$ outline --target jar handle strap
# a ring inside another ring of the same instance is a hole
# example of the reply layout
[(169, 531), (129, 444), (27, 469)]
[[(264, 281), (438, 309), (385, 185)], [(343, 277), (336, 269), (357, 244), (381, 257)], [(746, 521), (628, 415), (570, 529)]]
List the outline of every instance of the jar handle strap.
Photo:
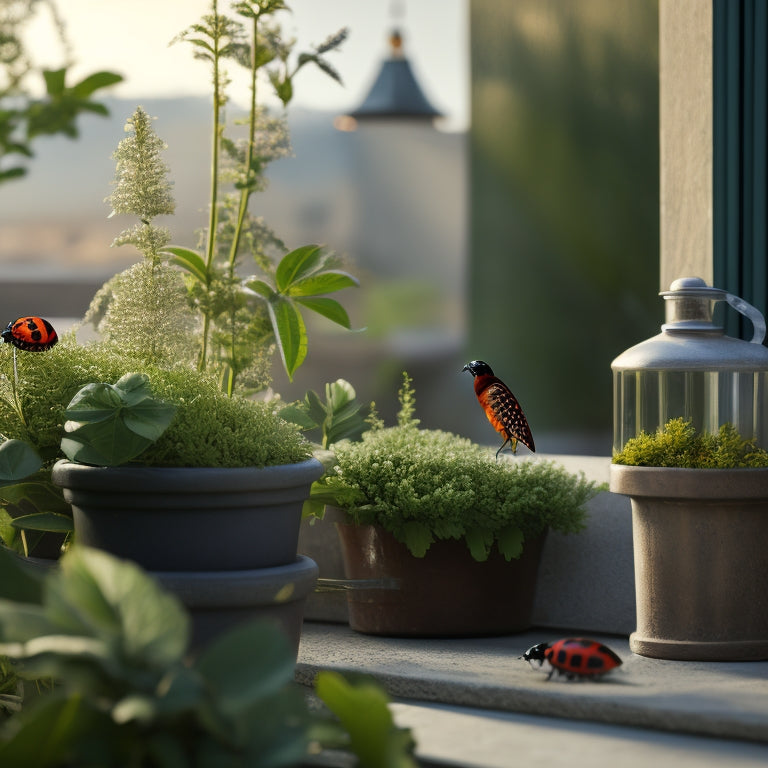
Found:
[(765, 338), (766, 332), (766, 321), (762, 314), (758, 309), (739, 297), (729, 293), (724, 296), (728, 304), (750, 320), (753, 326), (753, 336), (750, 343), (761, 344)]

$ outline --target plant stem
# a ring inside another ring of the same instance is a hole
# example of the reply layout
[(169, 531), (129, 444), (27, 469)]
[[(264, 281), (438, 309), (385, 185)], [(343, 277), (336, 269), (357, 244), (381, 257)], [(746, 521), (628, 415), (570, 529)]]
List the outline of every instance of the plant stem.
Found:
[[(256, 56), (258, 41), (258, 29), (260, 14), (256, 14), (252, 20), (252, 48), (251, 52), (249, 130), (245, 163), (245, 177), (246, 183), (241, 190), (236, 225), (231, 244), (228, 263), (230, 281), (234, 279), (238, 252), (252, 188), (250, 183), (252, 179), (252, 165), (255, 147), (255, 137), (257, 117), (257, 73)], [(235, 344), (236, 340), (235, 317), (235, 308), (233, 304), (230, 313), (230, 349), (231, 373), (227, 381), (227, 396), (232, 396), (237, 372), (235, 365)]]
[[(220, 25), (217, 7), (217, 0), (212, 0), (212, 13), (214, 21), (213, 52), (213, 123), (209, 221), (206, 252), (206, 266), (208, 275), (206, 289), (210, 288), (210, 276), (215, 254), (218, 219), (218, 187), (220, 142), (222, 129), (220, 120), (221, 104), (219, 59), (220, 55)], [(206, 367), (207, 350), (211, 323), (210, 310), (206, 307), (203, 320), (202, 343), (198, 368), (202, 372)]]

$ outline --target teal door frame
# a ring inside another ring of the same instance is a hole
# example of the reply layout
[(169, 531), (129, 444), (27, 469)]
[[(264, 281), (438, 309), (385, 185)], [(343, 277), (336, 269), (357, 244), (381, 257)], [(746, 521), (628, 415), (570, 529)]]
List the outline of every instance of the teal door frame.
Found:
[[(766, 54), (768, 39), (768, 3), (764, 0), (713, 0), (713, 192), (714, 284), (740, 296), (768, 315), (768, 256), (766, 230), (768, 214), (768, 120), (768, 61)], [(742, 328), (737, 313), (728, 313), (726, 328), (728, 334), (750, 338), (752, 328)]]

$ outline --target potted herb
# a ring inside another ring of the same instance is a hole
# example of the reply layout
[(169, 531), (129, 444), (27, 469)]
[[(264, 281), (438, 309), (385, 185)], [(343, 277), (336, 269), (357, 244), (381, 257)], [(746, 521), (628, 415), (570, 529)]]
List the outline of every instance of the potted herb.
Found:
[(335, 445), (336, 468), (313, 487), (313, 500), (335, 505), (344, 511), (346, 522), (338, 525), (348, 579), (373, 580), (372, 589), (357, 588), (347, 591), (351, 627), (362, 632), (391, 635), (483, 635), (522, 631), (529, 626), (541, 548), (549, 528), (568, 533), (583, 528), (584, 504), (599, 490), (582, 477), (573, 476), (551, 461), (496, 461), (492, 453), (466, 439), (442, 431), (420, 429), (414, 415), (415, 400), (410, 378), (406, 374), (399, 396), (398, 426), (387, 428), (378, 423), (357, 442), (343, 441)]
[[(127, 136), (117, 148), (115, 188), (108, 199), (114, 215), (131, 215), (137, 223), (120, 233), (113, 244), (135, 246), (143, 259), (100, 289), (85, 319), (98, 329), (101, 343), (86, 346), (67, 339), (43, 355), (25, 355), (7, 386), (6, 412), (20, 423), (1, 432), (27, 440), (38, 449), (44, 473), (62, 452), (68, 458), (55, 464), (52, 479), (72, 505), (77, 540), (133, 559), (154, 572), (198, 614), (201, 637), (207, 634), (208, 609), (219, 601), (233, 614), (252, 608), (258, 580), (275, 611), (284, 612), (290, 603), (300, 604), (317, 572), (313, 562), (295, 555), (302, 506), (311, 484), (324, 470), (297, 429), (278, 416), (273, 402), (254, 402), (250, 396), (267, 388), (272, 354), (277, 351), (290, 378), (306, 356), (307, 336), (302, 311), (312, 311), (349, 328), (348, 314), (330, 294), (357, 283), (330, 253), (313, 244), (290, 251), (248, 210), (252, 194), (264, 186), (264, 169), (287, 143), (282, 120), (269, 117), (256, 97), (265, 79), (285, 107), (290, 101), (297, 72), (311, 63), (339, 79), (324, 55), (344, 41), (343, 31), (313, 50), (294, 57), (291, 43), (282, 37), (274, 16), (286, 8), (281, 0), (232, 2), (232, 16), (220, 13), (214, 0), (210, 14), (181, 35), (211, 67), (214, 90), (210, 214), (201, 251), (169, 244), (169, 232), (155, 220), (175, 210), (162, 153), (164, 146), (141, 107), (127, 120)], [(223, 120), (227, 62), (246, 66), (252, 87), (247, 132), (243, 140), (232, 139)], [(17, 526), (42, 527), (63, 518), (43, 500), (38, 514), (13, 523)], [(294, 610), (291, 620), (295, 636), (301, 626)], [(249, 258), (259, 274), (247, 278)]]
[(768, 658), (768, 551), (764, 545), (768, 535), (768, 453), (727, 423), (720, 426), (717, 434), (696, 430), (689, 420), (675, 417), (652, 434), (644, 432), (628, 441), (614, 456), (611, 468), (610, 491), (631, 497), (637, 601), (637, 629), (629, 639), (633, 652), (652, 657), (686, 660), (743, 660)]

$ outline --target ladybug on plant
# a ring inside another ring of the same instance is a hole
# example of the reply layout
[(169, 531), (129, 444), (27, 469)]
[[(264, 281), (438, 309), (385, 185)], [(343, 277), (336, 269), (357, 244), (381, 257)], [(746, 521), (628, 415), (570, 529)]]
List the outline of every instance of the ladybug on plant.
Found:
[(25, 316), (10, 322), (4, 331), (0, 335), (3, 342), (8, 343), (21, 350), (38, 352), (48, 350), (58, 342), (58, 335), (50, 322), (42, 318), (34, 316)]
[(598, 679), (621, 665), (622, 661), (616, 653), (603, 644), (593, 640), (582, 638), (565, 638), (552, 643), (541, 643), (531, 647), (520, 657), (536, 669), (549, 669), (548, 680), (555, 675), (563, 676), (569, 679)]

